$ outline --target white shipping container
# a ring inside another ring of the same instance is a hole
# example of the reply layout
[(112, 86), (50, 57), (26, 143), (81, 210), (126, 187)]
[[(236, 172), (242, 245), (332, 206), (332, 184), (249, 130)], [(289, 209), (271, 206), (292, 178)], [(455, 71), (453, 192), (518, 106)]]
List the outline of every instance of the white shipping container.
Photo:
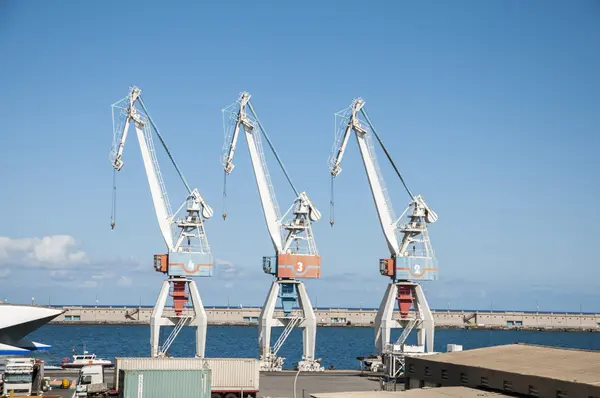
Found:
[(454, 344), (447, 344), (447, 352), (456, 352), (464, 350), (462, 345)]
[[(213, 392), (222, 391), (230, 391), (259, 392), (259, 360), (252, 358), (149, 358), (139, 357), (137, 358), (115, 358), (115, 375), (118, 375), (119, 370), (192, 370), (203, 369), (206, 365), (212, 370), (211, 383)], [(116, 382), (115, 389), (119, 390), (118, 381), (118, 377), (115, 377)]]

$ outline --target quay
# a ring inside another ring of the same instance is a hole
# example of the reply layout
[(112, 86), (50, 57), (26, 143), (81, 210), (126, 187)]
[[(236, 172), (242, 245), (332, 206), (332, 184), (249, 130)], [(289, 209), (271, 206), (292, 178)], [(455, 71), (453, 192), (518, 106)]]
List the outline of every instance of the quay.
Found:
[[(497, 311), (433, 310), (436, 328), (503, 329), (571, 331), (600, 331), (600, 314), (580, 313)], [(149, 325), (152, 307), (112, 306), (57, 306), (65, 312), (53, 320), (50, 324), (80, 324)], [(371, 327), (374, 321), (377, 309), (354, 309), (322, 308), (315, 311), (319, 327)], [(257, 324), (261, 309), (257, 307), (233, 308), (206, 307), (209, 325), (253, 326)], [(165, 308), (165, 316), (176, 316), (171, 308)], [(396, 311), (393, 317), (398, 318), (400, 314)], [(280, 311), (276, 311), (275, 316), (281, 316)]]
[[(600, 352), (523, 344), (510, 344), (501, 346), (474, 349), (456, 352), (440, 353), (428, 356), (407, 357), (404, 376), (392, 384), (381, 379), (381, 374), (342, 370), (319, 373), (309, 373), (292, 371), (272, 372), (260, 372), (260, 390), (256, 397), (272, 398), (277, 397), (331, 398), (354, 397), (359, 398), (404, 397), (408, 398), (465, 397), (502, 397), (506, 396), (578, 398), (583, 397), (600, 398)], [(54, 379), (75, 379), (77, 374), (71, 370), (49, 370), (46, 375)], [(106, 370), (106, 381), (110, 387), (114, 384), (114, 370)], [(73, 391), (56, 389), (50, 393), (69, 398)]]
[[(308, 398), (314, 393), (329, 393), (345, 391), (374, 391), (380, 388), (379, 377), (365, 374), (352, 370), (346, 371), (326, 371), (322, 373), (301, 373), (297, 379), (296, 388), (296, 396)], [(293, 397), (294, 380), (297, 372), (293, 371), (284, 371), (280, 372), (260, 372), (260, 391), (257, 396), (266, 398), (277, 397)], [(61, 370), (46, 371), (46, 375), (52, 379), (67, 379), (73, 382), (77, 377), (77, 372)], [(72, 398), (73, 390), (66, 390), (56, 389), (49, 393), (67, 398)], [(105, 373), (106, 381), (110, 387), (114, 384), (114, 370), (108, 368)]]

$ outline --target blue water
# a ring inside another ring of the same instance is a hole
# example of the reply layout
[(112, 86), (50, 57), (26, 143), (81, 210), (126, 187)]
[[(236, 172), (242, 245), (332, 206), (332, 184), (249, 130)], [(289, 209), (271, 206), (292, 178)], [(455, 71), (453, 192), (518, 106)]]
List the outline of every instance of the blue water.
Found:
[[(106, 359), (112, 359), (119, 356), (149, 356), (149, 341), (150, 331), (148, 326), (83, 326), (46, 325), (30, 335), (32, 340), (52, 345), (52, 349), (46, 352), (39, 352), (34, 355), (44, 360), (49, 364), (59, 364), (63, 358), (72, 355), (73, 347), (80, 353), (84, 344), (88, 351)], [(466, 349), (520, 342), (543, 345), (596, 350), (600, 350), (600, 333), (582, 332), (494, 331), (470, 330), (437, 330), (435, 337), (435, 351), (444, 351), (447, 343), (461, 344)], [(358, 369), (359, 363), (355, 357), (374, 353), (373, 330), (369, 328), (339, 328), (330, 327), (317, 329), (317, 357), (322, 358), (322, 364), (327, 367), (332, 364), (338, 369)], [(223, 326), (208, 326), (206, 357), (258, 357), (258, 331), (257, 327)], [(195, 328), (184, 328), (169, 350), (169, 355), (179, 357), (192, 357), (194, 353)], [(301, 359), (302, 335), (300, 330), (294, 330), (278, 354), (286, 358), (284, 366), (290, 368)], [(409, 338), (408, 344), (416, 344), (416, 336), (413, 332)], [(282, 329), (275, 329), (272, 334), (274, 343)], [(401, 331), (395, 329), (391, 340), (398, 338)]]

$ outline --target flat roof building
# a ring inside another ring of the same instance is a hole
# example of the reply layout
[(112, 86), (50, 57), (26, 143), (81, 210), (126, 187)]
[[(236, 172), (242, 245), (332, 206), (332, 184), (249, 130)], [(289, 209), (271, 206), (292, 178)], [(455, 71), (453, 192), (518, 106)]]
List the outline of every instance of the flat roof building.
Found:
[(442, 387), (440, 388), (432, 388), (416, 389), (408, 391), (399, 391), (395, 392), (379, 391), (347, 392), (315, 394), (311, 394), (311, 398), (488, 398), (486, 397), (494, 398), (509, 397), (501, 393), (493, 392), (488, 392), (465, 387)]
[(420, 357), (407, 357), (405, 368), (405, 386), (406, 390), (423, 387), (462, 386), (533, 397), (580, 398), (600, 398), (600, 352), (521, 344), (508, 345), (482, 348)]

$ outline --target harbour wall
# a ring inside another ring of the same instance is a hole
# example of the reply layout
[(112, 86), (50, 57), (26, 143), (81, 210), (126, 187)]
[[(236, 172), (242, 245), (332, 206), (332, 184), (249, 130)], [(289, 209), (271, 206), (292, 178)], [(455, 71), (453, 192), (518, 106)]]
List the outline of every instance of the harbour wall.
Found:
[[(520, 312), (476, 311), (437, 310), (433, 312), (436, 328), (507, 329), (546, 330), (600, 331), (600, 314), (576, 313)], [(152, 308), (142, 307), (101, 307), (63, 306), (65, 312), (53, 320), (50, 324), (113, 324), (124, 325), (149, 324)], [(372, 326), (377, 311), (372, 309), (328, 309), (315, 309), (318, 325), (324, 327), (331, 326), (368, 327)], [(209, 325), (235, 325), (244, 326), (257, 324), (261, 308), (226, 308), (206, 307)], [(175, 316), (173, 310), (165, 308), (164, 316)], [(397, 311), (393, 314), (395, 319), (400, 319), (400, 315)], [(276, 311), (276, 316), (284, 316), (280, 311)], [(187, 309), (184, 311), (191, 311), (186, 315), (192, 315), (191, 310)]]

